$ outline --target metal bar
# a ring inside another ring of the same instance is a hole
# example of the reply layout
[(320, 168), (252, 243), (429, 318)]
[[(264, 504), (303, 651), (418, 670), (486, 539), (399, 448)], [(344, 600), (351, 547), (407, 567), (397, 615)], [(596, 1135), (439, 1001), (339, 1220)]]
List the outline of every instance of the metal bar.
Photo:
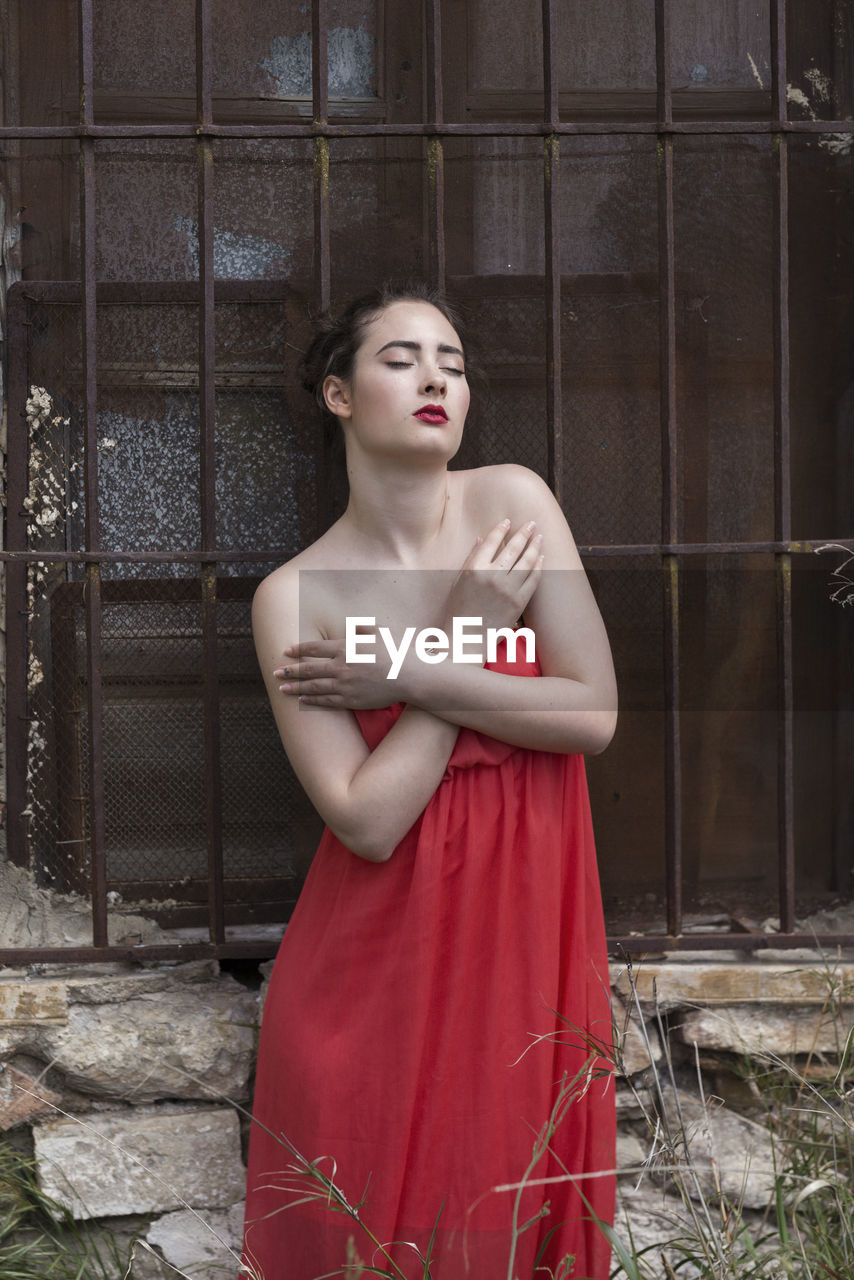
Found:
[(544, 96), (544, 122), (550, 127), (550, 132), (554, 132), (560, 121), (559, 96), (558, 37), (558, 0), (542, 0), (543, 64)]
[[(774, 486), (775, 540), (785, 543), (791, 538), (791, 460), (788, 193), (788, 139), (782, 130), (773, 135), (772, 142), (775, 161), (774, 208), (774, 252), (773, 325), (774, 358)], [(786, 553), (777, 555), (778, 748), (778, 853), (779, 909), (781, 928), (786, 933), (794, 929), (795, 911), (793, 675), (791, 557)], [(771, 0), (772, 95), (778, 121), (783, 122), (787, 113), (786, 38), (786, 0)]]
[[(444, 150), (440, 135), (428, 136), (426, 143), (426, 167), (427, 189), (429, 278), (435, 288), (444, 290), (446, 281), (446, 251), (444, 210), (445, 194)], [(426, 12), (427, 100), (427, 121), (438, 129), (443, 122), (442, 34), (440, 0), (429, 0)]]
[(657, 103), (657, 122), (659, 127), (672, 125), (672, 98), (670, 32), (668, 0), (655, 0), (656, 89)]
[(321, 312), (329, 310), (331, 296), (329, 205), (329, 182), (330, 150), (328, 140), (328, 23), (327, 0), (312, 0), (312, 99), (313, 119), (310, 129), (314, 139), (314, 244), (317, 303)]
[(673, 554), (663, 557), (664, 649), (665, 737), (665, 866), (668, 929), (674, 934), (681, 932), (683, 905), (682, 779), (681, 758), (680, 677), (679, 558)]
[(108, 139), (168, 137), (179, 138), (302, 138), (413, 137), (421, 136), (488, 137), (543, 136), (554, 133), (564, 136), (630, 135), (743, 135), (854, 133), (854, 119), (790, 120), (746, 119), (742, 120), (678, 121), (562, 121), (553, 127), (548, 122), (446, 122), (440, 125), (402, 121), (389, 124), (356, 121), (342, 124), (325, 122), (321, 125), (314, 122), (258, 125), (199, 124), (116, 124), (45, 126), (0, 126), (0, 139), (48, 139), (75, 138)]
[(211, 958), (227, 959), (236, 958), (269, 958), (275, 955), (279, 944), (275, 941), (246, 941), (234, 940), (223, 944), (197, 943), (183, 943), (155, 945), (84, 947), (0, 948), (0, 966), (24, 967), (31, 964), (52, 963), (58, 964), (109, 961), (119, 961), (131, 964), (162, 960), (187, 960)]
[[(830, 546), (854, 552), (854, 538), (815, 538), (788, 542), (739, 543), (578, 544), (579, 553), (589, 557), (645, 556), (659, 558), (663, 555), (685, 556), (765, 554), (781, 553), (812, 555)], [(37, 551), (8, 551), (0, 551), (0, 561), (13, 563), (43, 561), (55, 562), (154, 563), (207, 563), (211, 561), (211, 552), (182, 550), (147, 552), (101, 550), (97, 552)], [(291, 546), (258, 550), (219, 550), (215, 557), (216, 563), (253, 562), (263, 563), (291, 558), (298, 553), (299, 547)]]
[(28, 304), (21, 291), (12, 289), (7, 297), (8, 363), (8, 431), (11, 444), (15, 436), (23, 437), (23, 447), (9, 448), (6, 456), (7, 514), (7, 555), (5, 615), (7, 712), (6, 717), (6, 760), (7, 848), (9, 861), (25, 866), (29, 860), (28, 821), (25, 815), (28, 807), (28, 629), (27, 564), (17, 553), (27, 547), (27, 514), (23, 504), (28, 492), (29, 434), (25, 418), (25, 406), (29, 385), (26, 333)]
[[(214, 268), (215, 259), (213, 191), (214, 175), (213, 142), (208, 136), (198, 138), (199, 315), (199, 370), (201, 546), (207, 557), (201, 564), (202, 634), (204, 685), (205, 803), (208, 862), (208, 891), (209, 928), (211, 943), (222, 944), (225, 939), (222, 846), (222, 788), (220, 762), (220, 720), (217, 629), (216, 556), (216, 434)], [(210, 0), (196, 0), (196, 25), (197, 101), (200, 126), (212, 119), (212, 38)]]
[(839, 933), (817, 934), (794, 933), (788, 934), (717, 933), (713, 934), (629, 936), (609, 936), (607, 941), (608, 951), (612, 953), (627, 952), (633, 954), (647, 954), (674, 951), (686, 952), (723, 950), (728, 951), (776, 950), (802, 948), (818, 951), (854, 945), (854, 934)]
[[(82, 357), (84, 373), (84, 439), (85, 542), (88, 553), (99, 551), (99, 505), (97, 431), (97, 366), (95, 141), (90, 137), (81, 137), (81, 260), (83, 317), (82, 334)], [(101, 635), (101, 582), (99, 565), (96, 560), (86, 564), (86, 672), (89, 733), (88, 753), (89, 783), (88, 791), (93, 939), (95, 947), (107, 945), (107, 893), (103, 750), (102, 664)], [(94, 51), (93, 0), (80, 0), (79, 31), (81, 125), (91, 125), (93, 118)]]
[(312, 92), (314, 127), (325, 126), (328, 119), (329, 110), (328, 101), (328, 11), (327, 0), (312, 0), (311, 30), (312, 36)]
[(314, 209), (315, 231), (314, 244), (317, 299), (321, 312), (328, 310), (331, 298), (329, 208), (329, 178), (330, 150), (326, 134), (328, 127), (328, 67), (327, 0), (312, 0), (312, 86), (314, 119), (311, 127), (314, 138)]
[[(673, 137), (664, 135), (657, 143), (659, 304), (659, 380), (662, 492), (662, 541), (672, 543), (678, 539), (678, 446), (676, 389), (676, 311), (673, 182)], [(679, 556), (670, 553), (663, 555), (665, 728), (665, 866), (668, 930), (673, 934), (681, 933), (683, 902), (682, 791), (680, 700)], [(668, 0), (655, 0), (657, 112), (660, 125), (672, 123), (672, 95), (670, 69), (670, 32)]]
[(561, 306), (560, 241), (561, 200), (560, 195), (560, 139), (555, 134), (544, 142), (545, 273), (546, 341), (546, 384), (548, 439), (547, 443), (548, 481), (559, 503), (564, 503), (564, 444), (562, 398)]
[(427, 96), (427, 125), (441, 125), (444, 119), (442, 60), (441, 0), (429, 0), (426, 9), (426, 46), (427, 68), (426, 84)]
[(786, 0), (771, 0), (770, 9), (771, 76), (772, 80), (771, 92), (773, 119), (771, 128), (777, 133), (785, 123), (788, 113), (786, 59)]
[[(329, 203), (330, 153), (328, 117), (328, 23), (327, 0), (312, 0), (311, 12), (312, 34), (312, 101), (313, 119), (309, 132), (313, 139), (313, 205), (314, 215), (313, 276), (316, 305), (320, 313), (328, 312), (331, 302), (330, 212)], [(331, 524), (333, 495), (332, 472), (333, 466), (332, 441), (325, 431), (317, 436), (316, 453), (320, 498), (317, 508), (316, 532), (318, 536)]]
[(205, 742), (205, 803), (208, 858), (209, 914), (209, 928), (211, 943), (222, 944), (225, 940), (224, 912), (225, 908), (222, 829), (223, 825), (222, 800), (220, 711), (218, 665), (217, 605), (216, 565), (204, 564), (201, 571), (202, 599), (202, 633), (204, 668)]
[[(0, 966), (24, 967), (32, 964), (113, 961), (129, 963), (146, 963), (159, 960), (189, 960), (211, 958), (271, 958), (278, 950), (278, 941), (242, 940), (238, 938), (221, 944), (197, 942), (166, 944), (141, 944), (132, 946), (0, 948)], [(803, 933), (781, 934), (714, 933), (685, 935), (609, 936), (607, 942), (609, 953), (643, 955), (673, 951), (773, 951), (806, 948), (817, 952), (842, 947), (854, 947), (854, 933), (807, 934)]]
[(544, 204), (546, 344), (547, 463), (549, 483), (559, 503), (564, 501), (564, 445), (562, 399), (561, 250), (560, 140), (555, 130), (559, 123), (559, 75), (557, 55), (557, 0), (543, 0), (542, 7), (544, 103), (544, 121), (552, 131), (544, 138)]

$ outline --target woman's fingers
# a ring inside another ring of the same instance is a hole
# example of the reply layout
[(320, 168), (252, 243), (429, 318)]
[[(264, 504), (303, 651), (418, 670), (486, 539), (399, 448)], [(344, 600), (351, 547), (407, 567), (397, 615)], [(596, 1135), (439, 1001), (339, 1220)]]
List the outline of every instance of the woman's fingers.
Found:
[[(510, 519), (505, 519), (492, 528), (483, 539), (478, 540), (463, 565), (463, 569), (488, 569), (508, 571), (518, 566), (528, 568), (536, 559), (540, 552), (541, 536), (537, 534), (535, 522), (529, 521), (510, 534)], [(520, 563), (525, 556), (524, 564)]]

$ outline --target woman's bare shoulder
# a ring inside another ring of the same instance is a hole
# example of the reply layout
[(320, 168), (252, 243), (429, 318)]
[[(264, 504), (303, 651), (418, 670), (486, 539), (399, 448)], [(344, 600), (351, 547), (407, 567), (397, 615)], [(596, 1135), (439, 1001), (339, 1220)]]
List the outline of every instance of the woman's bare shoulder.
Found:
[(494, 517), (496, 521), (508, 516), (512, 520), (524, 518), (537, 519), (537, 512), (527, 510), (532, 503), (538, 508), (544, 503), (550, 506), (554, 501), (551, 491), (543, 479), (534, 471), (520, 464), (506, 463), (480, 467), (457, 473), (465, 487), (466, 500), (488, 519)]
[(275, 569), (262, 580), (256, 589), (253, 600), (253, 616), (272, 614), (280, 617), (293, 615), (299, 610), (300, 592), (300, 575), (302, 571), (330, 569), (334, 564), (334, 549), (331, 545), (330, 530), (319, 539), (301, 552)]

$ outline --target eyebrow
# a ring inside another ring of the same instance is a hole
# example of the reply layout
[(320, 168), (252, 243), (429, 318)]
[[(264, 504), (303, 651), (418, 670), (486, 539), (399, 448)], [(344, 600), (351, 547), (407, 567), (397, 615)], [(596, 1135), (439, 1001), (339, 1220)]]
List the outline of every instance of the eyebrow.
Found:
[[(388, 349), (397, 347), (415, 351), (420, 351), (422, 348), (422, 344), (409, 340), (393, 340), (381, 347), (376, 354), (379, 354)], [(448, 344), (440, 344), (437, 349), (440, 353), (457, 355), (463, 358), (463, 353), (460, 349)]]

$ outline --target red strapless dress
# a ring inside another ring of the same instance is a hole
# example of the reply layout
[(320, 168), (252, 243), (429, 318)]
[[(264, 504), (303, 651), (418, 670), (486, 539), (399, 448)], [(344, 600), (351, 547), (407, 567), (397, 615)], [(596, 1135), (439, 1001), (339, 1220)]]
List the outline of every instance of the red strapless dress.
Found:
[[(574, 1187), (579, 1184), (600, 1220), (613, 1220), (614, 1176), (535, 1182), (614, 1170), (614, 1080), (590, 1042), (610, 1043), (609, 994), (601, 900), (582, 757), (518, 749), (462, 729), (443, 780), (425, 810), (386, 863), (373, 864), (354, 855), (326, 830), (276, 960), (263, 1018), (249, 1159), (245, 1256), (267, 1280), (309, 1280), (344, 1271), (350, 1236), (362, 1261), (386, 1266), (359, 1225), (323, 1206), (302, 1203), (287, 1168), (294, 1162), (280, 1135), (334, 1178), (377, 1241), (386, 1246), (407, 1280), (424, 1275), (414, 1248), (426, 1253), (436, 1220), (432, 1280), (505, 1280), (515, 1246), (514, 1278), (531, 1280), (535, 1264), (557, 1270), (566, 1254), (575, 1257), (571, 1277), (607, 1278), (610, 1248)], [(536, 1139), (551, 1115), (563, 1080), (577, 1080), (546, 1155), (529, 1171)], [(369, 747), (378, 745), (402, 708), (357, 713)], [(492, 666), (524, 676), (539, 675), (536, 665), (500, 661)], [(514, 1205), (518, 1227), (539, 1218), (513, 1242)], [(515, 1207), (517, 1182), (531, 1180)]]

